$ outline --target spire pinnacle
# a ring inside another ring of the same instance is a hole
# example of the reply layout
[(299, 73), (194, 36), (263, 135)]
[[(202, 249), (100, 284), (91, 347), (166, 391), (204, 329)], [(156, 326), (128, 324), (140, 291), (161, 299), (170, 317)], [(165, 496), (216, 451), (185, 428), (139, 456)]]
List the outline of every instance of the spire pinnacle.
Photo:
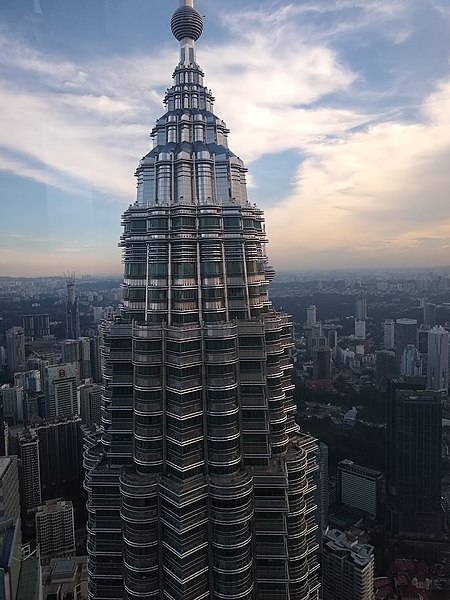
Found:
[(180, 7), (176, 10), (171, 19), (171, 29), (174, 36), (181, 43), (181, 62), (187, 64), (195, 62), (195, 42), (201, 36), (203, 29), (203, 21), (201, 15), (194, 7), (193, 0), (180, 0)]

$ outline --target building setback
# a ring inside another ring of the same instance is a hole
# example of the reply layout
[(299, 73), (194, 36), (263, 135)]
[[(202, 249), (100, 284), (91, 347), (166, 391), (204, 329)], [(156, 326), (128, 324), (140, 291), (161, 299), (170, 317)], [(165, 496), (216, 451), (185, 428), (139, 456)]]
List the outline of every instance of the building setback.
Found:
[(89, 599), (166, 600), (317, 600), (319, 590), (316, 556), (317, 507), (314, 500), (317, 444), (311, 437), (301, 434), (296, 423), (291, 380), (292, 318), (274, 310), (266, 293), (273, 270), (267, 268), (265, 224), (262, 211), (247, 200), (244, 163), (228, 149), (226, 124), (213, 113), (213, 96), (203, 82), (203, 73), (196, 61), (195, 44), (203, 29), (202, 19), (190, 0), (182, 0), (172, 19), (172, 31), (181, 44), (180, 61), (174, 72), (174, 84), (165, 95), (166, 112), (153, 129), (154, 148), (139, 162), (137, 200), (123, 215), (124, 300), (120, 316), (102, 323), (103, 400), (101, 444), (85, 450), (87, 500)]

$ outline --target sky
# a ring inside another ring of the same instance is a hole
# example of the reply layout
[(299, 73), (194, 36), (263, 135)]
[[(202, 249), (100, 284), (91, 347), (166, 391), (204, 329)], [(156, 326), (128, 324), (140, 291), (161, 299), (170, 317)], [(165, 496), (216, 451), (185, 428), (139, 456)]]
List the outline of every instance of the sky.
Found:
[[(244, 160), (249, 170), (249, 199), (264, 209), (270, 242), (268, 249), (270, 261), (278, 270), (450, 265), (450, 2), (439, 0), (196, 0), (196, 7), (204, 17), (204, 32), (197, 44), (197, 59), (216, 98), (215, 113), (228, 123), (230, 149)], [(79, 274), (120, 274), (122, 270), (119, 244), (121, 214), (135, 199), (135, 167), (152, 146), (149, 134), (156, 119), (164, 113), (162, 101), (178, 59), (178, 42), (172, 37), (169, 24), (178, 0), (0, 0), (0, 275), (23, 276), (57, 275), (74, 270)]]

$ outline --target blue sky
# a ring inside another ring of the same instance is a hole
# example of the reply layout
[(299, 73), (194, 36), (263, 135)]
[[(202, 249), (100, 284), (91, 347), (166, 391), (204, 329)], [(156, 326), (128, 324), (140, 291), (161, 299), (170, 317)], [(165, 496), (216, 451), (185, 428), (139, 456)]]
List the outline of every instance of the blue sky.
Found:
[[(245, 160), (249, 169), (250, 199), (266, 210), (270, 260), (278, 269), (450, 265), (450, 5), (447, 0), (299, 0), (295, 1), (197, 0), (196, 6), (205, 18), (204, 34), (197, 44), (198, 58), (216, 98), (216, 113), (228, 123), (230, 148)], [(162, 98), (178, 59), (178, 45), (170, 33), (169, 22), (178, 0), (1, 0), (0, 17), (0, 275), (45, 275), (65, 272), (120, 274), (120, 214), (135, 198), (134, 168), (151, 146), (149, 133), (156, 118), (163, 113)]]

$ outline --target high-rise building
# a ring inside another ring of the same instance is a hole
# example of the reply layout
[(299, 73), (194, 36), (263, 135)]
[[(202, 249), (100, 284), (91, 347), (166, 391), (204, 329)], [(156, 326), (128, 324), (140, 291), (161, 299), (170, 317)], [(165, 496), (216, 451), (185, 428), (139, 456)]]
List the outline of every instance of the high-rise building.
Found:
[(292, 318), (273, 309), (267, 294), (264, 214), (247, 199), (244, 163), (228, 149), (226, 124), (213, 114), (213, 100), (195, 56), (195, 42), (202, 32), (202, 19), (190, 0), (182, 0), (172, 19), (172, 31), (181, 44), (180, 61), (175, 70), (174, 81), (165, 98), (166, 112), (157, 122), (153, 133), (154, 147), (139, 163), (137, 202), (123, 214), (124, 298), (121, 316), (102, 323), (102, 354), (104, 380), (102, 445), (86, 449), (88, 504), (88, 546), (89, 597), (96, 600), (168, 598), (175, 600), (227, 599), (256, 600), (317, 599), (319, 588), (316, 558), (317, 507), (314, 501), (315, 440), (300, 433), (295, 418), (291, 378)]
[(415, 345), (407, 344), (404, 349), (401, 357), (400, 368), (400, 376), (415, 376), (422, 375), (422, 360), (420, 354), (417, 349)]
[(91, 373), (91, 377), (95, 383), (100, 383), (102, 378), (101, 373), (101, 359), (99, 338), (98, 334), (90, 338), (90, 357)]
[(348, 507), (362, 511), (374, 518), (379, 518), (382, 504), (383, 481), (381, 472), (363, 466), (357, 465), (350, 460), (344, 459), (338, 463), (337, 474), (337, 498), (340, 503)]
[(383, 345), (385, 350), (393, 349), (395, 346), (395, 323), (393, 319), (389, 319), (384, 321), (383, 326)]
[(11, 518), (20, 519), (20, 505), (18, 460), (15, 455), (10, 457), (4, 457), (0, 458), (0, 521), (6, 520)]
[(67, 278), (67, 292), (66, 315), (66, 339), (76, 339), (80, 337), (81, 333), (79, 315), (79, 311), (78, 298), (76, 294), (75, 277), (75, 273), (70, 273)]
[(81, 420), (85, 424), (90, 425), (94, 424), (100, 426), (101, 424), (101, 385), (93, 383), (92, 380), (85, 380), (78, 388), (79, 403)]
[(375, 600), (373, 583), (374, 573), (374, 547), (365, 543), (361, 543), (351, 535), (336, 529), (328, 529), (325, 534), (323, 542), (322, 563), (323, 587), (323, 600)]
[(381, 350), (376, 352), (375, 374), (376, 380), (378, 384), (385, 388), (389, 379), (397, 374), (395, 352), (388, 350)]
[(447, 391), (449, 386), (449, 332), (441, 326), (436, 326), (428, 332), (428, 352), (427, 375), (427, 388), (438, 391)]
[(412, 345), (417, 347), (418, 343), (418, 333), (417, 320), (406, 318), (396, 319), (395, 326), (395, 342), (397, 366), (399, 370), (403, 353), (403, 352), (407, 345)]
[(317, 309), (315, 305), (311, 305), (306, 309), (307, 311), (307, 319), (306, 321), (307, 327), (313, 327), (317, 322)]
[(425, 377), (406, 377), (391, 380), (388, 391), (387, 448), (387, 485), (388, 527), (392, 535), (414, 538), (436, 538), (441, 535), (443, 519), (441, 504), (441, 463), (442, 421), (441, 392), (425, 390)]
[(332, 376), (332, 353), (331, 349), (327, 346), (321, 347), (318, 346), (313, 349), (313, 379), (319, 381), (330, 380)]
[(82, 337), (75, 340), (69, 339), (65, 340), (62, 344), (62, 363), (75, 363), (77, 367), (77, 376), (79, 382), (84, 379), (90, 379), (92, 375), (91, 360), (91, 341), (89, 337)]
[(316, 502), (320, 509), (320, 518), (317, 538), (320, 544), (322, 543), (322, 537), (324, 531), (328, 525), (329, 494), (328, 463), (328, 446), (322, 442), (319, 443), (317, 451), (317, 462), (319, 466), (316, 479), (317, 479), (316, 486), (317, 486), (316, 495), (317, 500)]
[(3, 403), (3, 418), (7, 421), (9, 425), (14, 426), (23, 423), (24, 419), (24, 391), (23, 387), (12, 386), (8, 384), (4, 384), (0, 386), (0, 396)]
[(423, 324), (430, 327), (434, 327), (436, 324), (436, 310), (437, 308), (435, 304), (431, 303), (425, 303), (423, 307)]
[(49, 419), (61, 419), (78, 414), (78, 407), (77, 386), (78, 372), (76, 363), (67, 363), (54, 366), (50, 366), (46, 368), (45, 384), (46, 404), (46, 417)]
[(359, 320), (355, 320), (354, 326), (355, 332), (355, 338), (362, 340), (366, 339), (366, 325), (365, 321)]
[(365, 297), (361, 297), (356, 299), (355, 314), (355, 319), (363, 321), (367, 320), (368, 316), (367, 307), (367, 300)]
[(7, 363), (10, 374), (25, 369), (25, 335), (22, 327), (15, 326), (6, 331), (6, 341)]
[(19, 477), (20, 489), (21, 505), (24, 516), (29, 511), (40, 505), (42, 500), (41, 493), (40, 461), (39, 458), (39, 440), (35, 431), (27, 429), (19, 433), (18, 438), (18, 457), (20, 461)]
[(21, 545), (22, 541), (21, 534), (21, 524), (20, 519), (11, 518), (0, 523), (0, 598), (10, 600), (17, 598), (21, 567)]
[(338, 343), (338, 337), (337, 330), (335, 329), (331, 329), (328, 331), (327, 340), (327, 345), (331, 348), (332, 352), (332, 358), (336, 358)]
[(67, 558), (75, 556), (75, 543), (74, 512), (72, 502), (60, 499), (52, 499), (37, 508), (35, 517), (36, 531), (36, 539), (39, 546), (41, 558), (44, 562), (56, 558)]
[(27, 341), (33, 341), (44, 338), (50, 336), (50, 319), (48, 314), (34, 314), (30, 315), (23, 315), (23, 328), (25, 333), (25, 337)]

